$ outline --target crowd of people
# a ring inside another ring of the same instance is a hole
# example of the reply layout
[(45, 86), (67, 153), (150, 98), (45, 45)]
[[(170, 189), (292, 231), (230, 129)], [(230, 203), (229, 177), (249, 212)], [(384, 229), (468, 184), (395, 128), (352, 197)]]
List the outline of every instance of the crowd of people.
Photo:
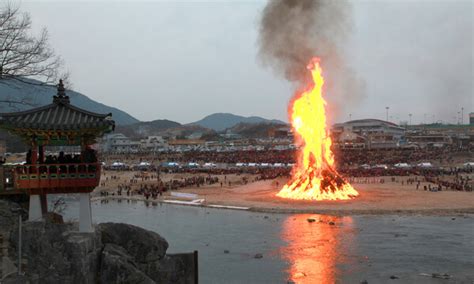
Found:
[[(66, 153), (62, 151), (56, 154), (49, 154), (45, 156), (43, 150), (38, 153), (29, 150), (26, 155), (25, 167), (16, 167), (15, 172), (23, 174), (28, 173), (32, 174), (34, 173), (47, 174), (45, 173), (54, 174), (83, 173), (86, 172), (94, 172), (98, 169), (95, 164), (98, 160), (96, 151), (88, 147), (81, 153)], [(34, 163), (37, 167), (33, 167), (30, 165)]]
[[(198, 188), (207, 185), (212, 185), (220, 182), (221, 188), (227, 179), (225, 175), (222, 182), (218, 176), (212, 176), (209, 174), (205, 176), (201, 175), (188, 177), (184, 177), (180, 179), (163, 180), (158, 174), (150, 174), (143, 172), (134, 174), (132, 178), (122, 182), (117, 185), (117, 190), (113, 194), (113, 195), (117, 194), (118, 196), (127, 195), (125, 196), (142, 195), (147, 199), (151, 198), (155, 199), (160, 195), (169, 190), (175, 190), (188, 187), (196, 187)], [(114, 175), (109, 177), (104, 172), (104, 177), (101, 186), (106, 187), (109, 181), (119, 181), (121, 177)], [(103, 189), (100, 193), (103, 196), (107, 196), (109, 193)]]
[[(337, 149), (334, 153), (338, 171), (351, 182), (364, 180), (378, 182), (384, 182), (386, 177), (417, 177), (416, 180), (405, 179), (408, 184), (418, 183), (422, 181), (436, 184), (439, 189), (460, 190), (472, 190), (472, 179), (468, 177), (473, 173), (473, 169), (469, 167), (446, 167), (454, 163), (454, 157), (470, 155), (474, 158), (472, 149), (462, 150), (447, 148), (443, 149), (398, 149)], [(249, 174), (255, 176), (253, 181), (273, 179), (281, 177), (290, 177), (292, 168), (288, 166), (274, 167), (269, 167), (248, 166), (249, 163), (280, 163), (284, 165), (295, 163), (296, 152), (292, 150), (266, 150), (264, 151), (205, 152), (192, 151), (183, 153), (162, 153), (156, 156), (133, 155), (122, 157), (121, 161), (129, 163), (138, 163), (145, 160), (154, 165), (153, 170), (158, 176), (149, 177), (159, 179), (159, 173), (184, 173), (192, 175), (192, 177), (180, 180), (172, 180), (162, 184), (163, 190), (187, 187), (200, 187), (206, 184), (221, 183), (221, 186), (228, 183), (221, 178), (227, 175), (240, 175)], [(431, 162), (437, 165), (444, 165), (444, 167), (421, 168), (414, 167), (399, 168), (392, 166), (397, 163), (404, 163), (415, 165), (420, 162)], [(223, 164), (226, 166), (212, 167), (188, 167), (184, 165), (191, 162), (200, 164), (210, 162)], [(184, 166), (165, 167), (162, 163), (172, 161)], [(106, 156), (107, 161), (112, 161), (118, 157)], [(380, 168), (366, 165), (388, 165)], [(236, 166), (237, 163), (247, 163), (247, 166)], [(244, 178), (243, 183), (250, 182)], [(137, 177), (144, 180), (148, 177)], [(159, 185), (157, 191), (161, 190)]]
[(437, 185), (438, 190), (448, 189), (446, 190), (469, 191), (473, 191), (473, 181), (471, 176), (466, 173), (472, 173), (474, 169), (470, 168), (462, 168), (464, 169), (456, 168), (450, 168), (452, 169), (441, 170), (437, 172), (430, 172), (424, 175), (426, 181)]
[(372, 165), (375, 164), (380, 164), (393, 165), (399, 163), (405, 163), (414, 164), (427, 161), (434, 162), (438, 164), (448, 164), (453, 162), (453, 156), (461, 150), (455, 148), (448, 147), (440, 149), (436, 148), (414, 149), (406, 148), (384, 149), (360, 149), (356, 150), (352, 149), (341, 149), (335, 151), (335, 158), (339, 165), (344, 166), (356, 166), (366, 164)]
[[(63, 150), (56, 154), (49, 154), (45, 156), (43, 151), (36, 153), (36, 157), (35, 162), (39, 164), (67, 164), (90, 163), (97, 163), (97, 154), (95, 150), (89, 147), (85, 147), (87, 148), (81, 153), (65, 153)], [(26, 155), (26, 164), (32, 164), (34, 152), (29, 150)]]
[[(272, 164), (279, 163), (286, 164), (295, 163), (297, 158), (297, 152), (294, 150), (271, 150), (255, 151), (257, 150), (246, 151), (223, 152), (208, 152), (192, 151), (180, 153), (174, 152), (166, 152), (150, 155), (141, 154), (131, 155), (109, 155), (104, 157), (107, 163), (111, 163), (117, 160), (126, 161), (130, 163), (138, 163), (145, 159), (155, 165), (170, 161), (183, 164), (190, 163), (203, 163), (207, 162), (231, 164), (242, 163), (267, 163)], [(429, 161), (439, 164), (448, 164), (453, 162), (453, 157), (458, 153), (468, 153), (474, 158), (474, 149), (462, 149), (447, 147), (443, 148), (428, 148), (420, 149), (406, 148), (384, 149), (334, 149), (334, 157), (340, 167), (349, 167), (367, 164), (373, 165), (378, 164), (383, 164), (392, 165), (398, 163), (405, 163), (414, 164)]]

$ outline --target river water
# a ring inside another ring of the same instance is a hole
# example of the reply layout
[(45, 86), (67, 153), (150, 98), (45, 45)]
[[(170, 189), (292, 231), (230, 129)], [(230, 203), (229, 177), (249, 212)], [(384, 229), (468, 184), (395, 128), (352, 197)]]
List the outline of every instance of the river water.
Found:
[[(370, 283), (474, 283), (474, 216), (454, 216), (449, 217), (423, 216), (351, 216), (339, 217), (309, 214), (269, 214), (244, 211), (215, 209), (153, 203), (117, 201), (111, 200), (107, 203), (94, 202), (92, 206), (94, 222), (124, 222), (157, 232), (169, 242), (169, 253), (199, 251), (199, 263), (200, 283), (359, 283), (365, 280)], [(78, 201), (69, 202), (64, 214), (67, 220), (78, 219)], [(438, 279), (423, 274), (448, 273), (452, 279)], [(255, 258), (255, 254), (262, 254), (264, 258)]]

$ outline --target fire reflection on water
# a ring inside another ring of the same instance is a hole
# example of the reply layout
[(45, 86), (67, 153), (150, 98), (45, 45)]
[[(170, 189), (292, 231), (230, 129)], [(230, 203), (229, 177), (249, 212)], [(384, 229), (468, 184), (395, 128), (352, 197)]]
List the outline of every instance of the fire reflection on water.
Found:
[[(283, 257), (289, 264), (288, 274), (291, 281), (295, 283), (335, 283), (337, 270), (336, 265), (344, 255), (343, 251), (350, 241), (350, 237), (345, 236), (344, 238), (339, 234), (343, 233), (341, 226), (348, 229), (352, 227), (352, 217), (343, 217), (316, 215), (309, 214), (302, 214), (288, 217), (283, 224), (282, 238), (288, 245), (280, 250)], [(345, 242), (343, 245), (342, 240)]]

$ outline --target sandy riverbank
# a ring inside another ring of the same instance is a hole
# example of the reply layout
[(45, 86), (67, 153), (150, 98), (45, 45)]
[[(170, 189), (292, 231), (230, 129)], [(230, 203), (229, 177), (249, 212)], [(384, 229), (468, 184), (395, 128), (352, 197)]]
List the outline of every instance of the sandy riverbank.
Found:
[(279, 189), (273, 181), (261, 181), (230, 189), (190, 189), (185, 192), (196, 193), (208, 203), (225, 205), (252, 207), (252, 210), (268, 212), (311, 213), (324, 213), (341, 215), (360, 214), (427, 214), (440, 215), (456, 213), (474, 213), (474, 192), (456, 192), (452, 191), (430, 192), (419, 190), (393, 183), (379, 184), (358, 184), (354, 185), (361, 195), (353, 200), (343, 201), (304, 201), (284, 199), (275, 196)]
[[(193, 193), (200, 199), (206, 199), (202, 206), (211, 205), (220, 205), (246, 207), (253, 211), (283, 213), (318, 213), (336, 215), (371, 214), (423, 214), (429, 215), (474, 214), (474, 192), (462, 192), (450, 191), (432, 192), (416, 189), (414, 185), (403, 185), (397, 182), (389, 182), (382, 184), (353, 184), (360, 194), (357, 198), (346, 201), (304, 201), (284, 199), (275, 196), (281, 186), (286, 180), (282, 179), (252, 182), (247, 184), (241, 184), (237, 181), (243, 177), (240, 176), (228, 176), (226, 180), (233, 180), (233, 186), (222, 186), (218, 184), (197, 188), (187, 188), (179, 189), (178, 192)], [(157, 200), (176, 199), (167, 193)], [(121, 181), (129, 177), (130, 173), (121, 173)], [(138, 195), (130, 197), (136, 200), (144, 200), (144, 196)], [(108, 190), (115, 188), (114, 183), (107, 185)], [(163, 178), (176, 178), (180, 176), (171, 175)], [(109, 195), (109, 199), (118, 197)], [(120, 198), (128, 198), (123, 194)], [(104, 190), (99, 187), (96, 191)]]

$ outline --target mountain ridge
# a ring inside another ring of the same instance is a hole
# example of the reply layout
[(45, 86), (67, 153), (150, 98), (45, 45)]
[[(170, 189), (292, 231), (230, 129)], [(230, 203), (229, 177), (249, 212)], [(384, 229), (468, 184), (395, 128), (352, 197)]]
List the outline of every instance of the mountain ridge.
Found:
[(230, 113), (215, 113), (208, 115), (196, 122), (189, 123), (189, 125), (197, 125), (217, 131), (222, 131), (226, 129), (231, 128), (236, 125), (240, 123), (254, 124), (267, 123), (287, 125), (288, 124), (280, 120), (274, 119), (267, 119), (257, 116), (251, 116), (247, 117)]
[[(53, 96), (57, 94), (57, 90), (55, 86), (41, 84), (41, 82), (31, 79), (22, 79), (22, 81), (11, 79), (2, 79), (0, 82), (0, 100), (5, 103), (0, 104), (0, 112), (14, 112), (26, 110), (46, 105), (52, 102)], [(140, 121), (126, 112), (115, 107), (112, 107), (96, 101), (81, 93), (68, 89), (66, 92), (70, 99), (72, 104), (80, 108), (93, 112), (106, 114), (107, 113), (112, 113), (112, 116), (117, 125), (127, 125), (139, 122)], [(8, 103), (7, 101), (24, 102), (22, 103)]]
[[(240, 123), (253, 124), (269, 123), (286, 125), (288, 123), (275, 119), (268, 119), (258, 116), (245, 116), (221, 112), (210, 114), (195, 122), (184, 124), (165, 119), (158, 119), (150, 121), (141, 121), (121, 109), (98, 102), (81, 93), (71, 90), (66, 90), (66, 94), (70, 97), (71, 103), (76, 106), (92, 112), (101, 113), (111, 113), (120, 131), (121, 126), (131, 126), (125, 131), (128, 132), (135, 127), (138, 132), (146, 133), (148, 128), (151, 132), (156, 132), (164, 129), (184, 127), (196, 125), (214, 131), (224, 131), (231, 128)], [(35, 79), (20, 79), (22, 80), (8, 79), (4, 79), (0, 80), (0, 113), (14, 112), (21, 111), (50, 104), (52, 102), (53, 96), (57, 94), (57, 90), (55, 86), (43, 84)]]

